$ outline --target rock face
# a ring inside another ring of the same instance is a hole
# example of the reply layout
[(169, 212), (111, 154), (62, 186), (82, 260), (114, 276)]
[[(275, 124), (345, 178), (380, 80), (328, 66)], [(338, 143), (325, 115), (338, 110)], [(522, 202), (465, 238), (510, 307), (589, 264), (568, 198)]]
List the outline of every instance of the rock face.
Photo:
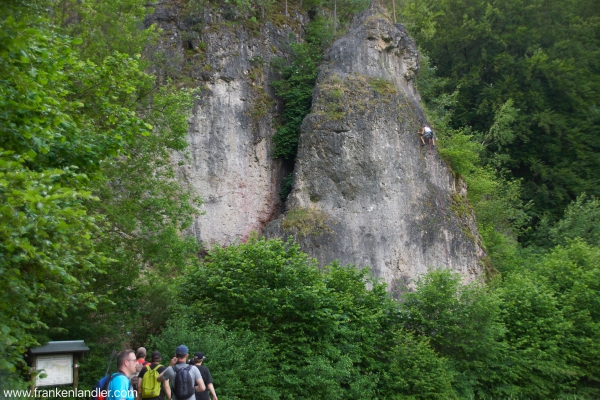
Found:
[[(175, 155), (175, 161), (181, 164), (180, 172), (183, 182), (204, 199), (203, 214), (196, 218), (192, 231), (198, 240), (208, 245), (217, 244), (228, 245), (237, 240), (244, 240), (253, 231), (261, 232), (266, 224), (281, 213), (282, 202), (279, 196), (283, 176), (290, 168), (272, 157), (272, 140), (277, 108), (270, 85), (269, 64), (274, 56), (284, 57), (291, 36), (297, 36), (292, 26), (276, 26), (269, 24), (250, 26), (226, 21), (227, 12), (215, 12), (209, 8), (198, 10), (182, 8), (174, 2), (157, 6), (154, 14), (147, 20), (147, 24), (156, 23), (163, 31), (162, 40), (149, 54), (158, 76), (169, 77), (182, 84), (201, 89), (189, 121), (188, 140), (190, 144), (188, 155)], [(299, 29), (302, 17), (298, 15), (288, 21)]]
[(405, 284), (432, 267), (446, 267), (458, 271), (470, 281), (481, 275), (480, 260), (484, 255), (478, 244), (478, 235), (472, 214), (466, 202), (466, 188), (453, 176), (434, 148), (423, 146), (417, 133), (426, 121), (413, 81), (419, 66), (416, 46), (401, 24), (392, 24), (381, 7), (373, 5), (357, 17), (348, 33), (334, 44), (325, 57), (326, 62), (320, 69), (311, 112), (303, 122), (292, 192), (288, 197), (285, 214), (269, 224), (264, 233), (268, 237), (283, 237), (294, 235), (304, 250), (324, 265), (337, 259), (343, 264), (355, 264), (360, 267), (370, 266), (373, 274), (387, 282), (392, 291), (400, 281)]

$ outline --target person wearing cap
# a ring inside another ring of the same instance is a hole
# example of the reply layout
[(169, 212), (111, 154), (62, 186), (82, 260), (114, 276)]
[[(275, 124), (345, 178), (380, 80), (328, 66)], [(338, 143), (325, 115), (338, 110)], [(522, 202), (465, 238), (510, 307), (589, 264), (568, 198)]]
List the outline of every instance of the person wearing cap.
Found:
[(214, 389), (213, 382), (210, 372), (207, 367), (202, 365), (203, 360), (206, 358), (202, 352), (196, 352), (193, 359), (193, 364), (197, 367), (200, 372), (207, 389), (201, 392), (196, 392), (196, 400), (210, 400), (209, 392), (213, 399), (214, 400), (218, 400), (216, 393)]
[[(153, 400), (171, 400), (171, 389), (168, 380), (164, 380), (162, 384), (159, 396), (155, 397), (142, 397), (142, 390), (138, 390), (138, 399)], [(160, 365), (161, 357), (161, 353), (158, 351), (153, 351), (151, 355), (151, 363), (142, 370), (139, 375), (139, 385), (140, 389), (142, 388), (144, 376), (147, 371), (155, 369), (156, 367)], [(166, 370), (166, 367), (161, 366), (156, 370), (160, 374)]]
[[(174, 383), (177, 372), (181, 369), (189, 367), (186, 362), (189, 355), (189, 351), (186, 345), (181, 345), (176, 348), (175, 357), (171, 359), (169, 366), (159, 376), (157, 380), (163, 382), (169, 380)], [(207, 390), (199, 370), (193, 367), (189, 369), (189, 373), (195, 383), (195, 392), (201, 392)], [(195, 400), (195, 394), (187, 398), (176, 400)], [(173, 398), (177, 398), (176, 397), (173, 393)]]

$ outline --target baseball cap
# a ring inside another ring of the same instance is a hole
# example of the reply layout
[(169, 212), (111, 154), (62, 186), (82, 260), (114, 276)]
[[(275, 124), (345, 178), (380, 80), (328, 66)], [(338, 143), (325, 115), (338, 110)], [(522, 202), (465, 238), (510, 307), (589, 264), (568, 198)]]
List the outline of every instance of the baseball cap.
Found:
[(201, 360), (201, 359), (205, 359), (206, 358), (202, 352), (196, 352), (194, 355), (195, 358)]
[(188, 347), (184, 345), (181, 345), (176, 348), (176, 355), (180, 355), (184, 356), (188, 354), (189, 352)]

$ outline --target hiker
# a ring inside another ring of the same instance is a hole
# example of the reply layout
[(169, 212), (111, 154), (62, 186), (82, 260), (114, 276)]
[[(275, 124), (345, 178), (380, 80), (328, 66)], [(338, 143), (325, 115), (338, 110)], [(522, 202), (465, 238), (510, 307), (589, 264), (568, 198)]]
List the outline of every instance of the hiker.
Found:
[(136, 366), (136, 371), (134, 375), (130, 377), (131, 384), (135, 390), (139, 392), (140, 387), (139, 384), (139, 374), (144, 367), (151, 363), (145, 360), (147, 353), (146, 349), (144, 347), (140, 347), (136, 352), (137, 365)]
[(134, 351), (130, 349), (119, 352), (117, 359), (118, 372), (113, 375), (108, 386), (108, 395), (107, 400), (134, 400), (135, 396), (135, 392), (132, 387), (129, 378), (130, 376), (135, 374), (137, 362)]
[(160, 364), (161, 358), (161, 353), (158, 351), (153, 351), (151, 355), (151, 363), (143, 368), (139, 375), (139, 385), (140, 389), (138, 392), (138, 399), (155, 400), (171, 400), (171, 389), (168, 380), (163, 380), (164, 383), (158, 382), (159, 375), (167, 369)]
[(214, 389), (213, 382), (210, 372), (206, 366), (202, 366), (202, 361), (206, 358), (202, 352), (196, 352), (193, 359), (193, 363), (200, 372), (207, 389), (201, 392), (196, 392), (196, 400), (210, 400), (209, 390), (213, 400), (218, 400), (216, 393)]
[(147, 355), (147, 352), (145, 348), (144, 347), (140, 347), (139, 349), (138, 347), (136, 354), (137, 362), (143, 366), (146, 366), (150, 364), (151, 363), (145, 360), (145, 359)]
[(435, 146), (435, 135), (431, 128), (427, 125), (425, 125), (419, 133), (420, 136), (421, 134), (421, 140), (423, 144), (425, 144), (425, 140), (431, 140), (432, 144)]
[(189, 355), (187, 346), (181, 345), (176, 348), (175, 357), (170, 362), (168, 367), (158, 377), (158, 382), (163, 382), (167, 380), (171, 381), (173, 386), (172, 395), (178, 400), (195, 400), (195, 392), (201, 392), (207, 390), (199, 370), (192, 365), (187, 365), (186, 361)]

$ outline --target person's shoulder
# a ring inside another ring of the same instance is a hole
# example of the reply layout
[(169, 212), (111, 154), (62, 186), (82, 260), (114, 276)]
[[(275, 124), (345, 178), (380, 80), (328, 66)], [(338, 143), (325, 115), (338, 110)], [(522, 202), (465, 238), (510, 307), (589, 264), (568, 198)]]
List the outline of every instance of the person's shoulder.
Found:
[(147, 368), (145, 367), (140, 371), (138, 376), (141, 378), (143, 377), (147, 370)]
[(168, 367), (160, 364), (154, 364), (150, 367), (152, 368), (156, 368), (157, 365), (160, 365), (157, 370), (157, 371), (159, 374), (165, 371)]
[(124, 386), (127, 385), (128, 387), (130, 382), (128, 377), (121, 373), (114, 373), (110, 383), (110, 385), (114, 387), (117, 386)]
[(191, 365), (192, 369), (191, 367), (190, 372), (194, 374), (196, 377), (196, 378), (201, 376), (200, 367), (195, 365)]

